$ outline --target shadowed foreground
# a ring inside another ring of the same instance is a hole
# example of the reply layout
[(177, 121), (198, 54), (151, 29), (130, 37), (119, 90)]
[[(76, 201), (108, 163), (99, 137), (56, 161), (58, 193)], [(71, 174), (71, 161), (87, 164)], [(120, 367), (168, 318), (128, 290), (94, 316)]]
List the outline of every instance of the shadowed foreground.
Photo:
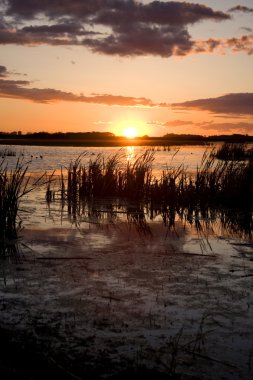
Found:
[(202, 252), (198, 240), (188, 241), (187, 229), (177, 221), (173, 229), (169, 230), (154, 222), (149, 225), (151, 234), (138, 232), (134, 225), (129, 223), (107, 224), (81, 223), (79, 230), (67, 228), (53, 228), (45, 230), (27, 229), (23, 232), (22, 245), (19, 258), (2, 260), (1, 289), (1, 311), (0, 318), (3, 337), (0, 345), (7, 347), (1, 359), (2, 373), (6, 374), (6, 379), (25, 378), (41, 379), (52, 373), (64, 379), (110, 379), (139, 378), (143, 376), (148, 379), (213, 379), (215, 373), (215, 379), (252, 379), (253, 308), (252, 289), (253, 266), (251, 248), (243, 245), (230, 245), (223, 239), (218, 247), (211, 237), (212, 250), (208, 247)]

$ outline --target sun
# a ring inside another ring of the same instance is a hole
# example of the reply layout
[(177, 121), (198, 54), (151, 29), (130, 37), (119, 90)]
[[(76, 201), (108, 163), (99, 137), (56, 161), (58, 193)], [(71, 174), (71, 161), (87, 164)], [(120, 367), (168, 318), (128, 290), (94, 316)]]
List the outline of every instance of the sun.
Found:
[(123, 134), (126, 138), (133, 139), (137, 136), (138, 132), (136, 127), (132, 126), (130, 126), (126, 127), (123, 131)]
[(112, 132), (116, 134), (116, 136), (121, 136), (125, 138), (132, 139), (134, 139), (140, 136), (148, 134), (148, 130), (147, 126), (145, 122), (137, 118), (133, 118), (133, 119), (128, 118), (120, 121), (115, 121), (114, 126), (113, 124)]

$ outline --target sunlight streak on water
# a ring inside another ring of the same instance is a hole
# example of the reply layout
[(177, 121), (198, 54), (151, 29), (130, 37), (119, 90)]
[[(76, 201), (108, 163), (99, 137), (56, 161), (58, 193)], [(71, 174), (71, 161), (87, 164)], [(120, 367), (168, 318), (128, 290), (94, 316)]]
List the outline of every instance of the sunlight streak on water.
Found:
[[(29, 163), (29, 172), (37, 172), (46, 171), (49, 173), (54, 171), (59, 172), (62, 168), (64, 169), (69, 167), (70, 163), (76, 160), (79, 155), (85, 151), (87, 154), (82, 161), (87, 164), (90, 160), (95, 158), (98, 154), (102, 154), (106, 157), (116, 154), (117, 152), (121, 152), (126, 155), (127, 160), (131, 160), (135, 157), (144, 153), (150, 147), (142, 147), (132, 146), (120, 148), (118, 147), (91, 147), (87, 148), (79, 147), (57, 147), (35, 146), (6, 146), (2, 145), (2, 150), (6, 149), (10, 149), (16, 152), (16, 157), (6, 157), (6, 161), (11, 169), (16, 165), (17, 157), (21, 156), (23, 160), (24, 164)], [(168, 151), (163, 150), (163, 147), (155, 147), (155, 160), (153, 164), (153, 169), (156, 174), (171, 166), (176, 167), (182, 164), (191, 171), (196, 169), (201, 160), (202, 156), (206, 149), (211, 149), (210, 147), (202, 146), (184, 146), (180, 147), (173, 147)]]

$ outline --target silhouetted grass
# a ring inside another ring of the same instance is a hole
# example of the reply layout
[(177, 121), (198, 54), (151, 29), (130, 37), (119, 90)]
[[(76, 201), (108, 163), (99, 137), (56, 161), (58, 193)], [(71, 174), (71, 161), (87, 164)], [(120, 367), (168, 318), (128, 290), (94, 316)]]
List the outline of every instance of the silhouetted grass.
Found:
[(217, 149), (215, 153), (215, 157), (218, 159), (225, 160), (235, 160), (239, 161), (253, 158), (253, 149), (251, 148), (247, 148), (247, 145), (243, 143), (223, 143), (221, 147)]
[(70, 164), (67, 173), (67, 180), (61, 174), (61, 186), (60, 191), (62, 199), (67, 199), (69, 202), (74, 203), (82, 199), (93, 197), (106, 196), (118, 196), (133, 199), (142, 199), (148, 192), (151, 182), (151, 178), (152, 172), (151, 165), (154, 158), (154, 152), (147, 150), (144, 154), (138, 157), (132, 162), (126, 161), (125, 157), (121, 151), (105, 159), (103, 155), (99, 154), (86, 165), (81, 164), (82, 159), (86, 154), (80, 155), (75, 162)]
[(215, 158), (214, 152), (204, 154), (201, 163), (196, 169), (195, 173), (189, 173), (182, 165), (176, 168), (168, 168), (163, 171), (160, 178), (156, 178), (152, 172), (152, 167), (155, 151), (148, 150), (143, 154), (128, 162), (121, 152), (106, 158), (102, 154), (98, 155), (86, 165), (82, 165), (82, 157), (78, 158), (68, 169), (67, 182), (67, 190), (65, 190), (65, 181), (62, 175), (61, 195), (62, 199), (67, 199), (72, 208), (81, 200), (89, 199), (93, 197), (121, 197), (129, 200), (149, 202), (153, 205), (164, 207), (185, 208), (214, 206), (212, 207), (222, 206), (237, 207), (241, 205), (252, 204), (253, 198), (253, 160), (244, 161), (228, 160), (222, 161)]
[(9, 170), (4, 157), (0, 163), (0, 238), (4, 240), (7, 239), (12, 239), (17, 237), (17, 225), (22, 223), (17, 221), (21, 198), (32, 191), (38, 186), (48, 181), (44, 181), (45, 174), (40, 175), (38, 178), (32, 179), (31, 175), (27, 175), (28, 163), (24, 163), (22, 159), (18, 158), (14, 169)]
[(10, 157), (15, 157), (16, 155), (16, 154), (15, 150), (4, 148), (6, 149), (0, 149), (0, 157), (4, 158), (5, 157), (9, 156)]

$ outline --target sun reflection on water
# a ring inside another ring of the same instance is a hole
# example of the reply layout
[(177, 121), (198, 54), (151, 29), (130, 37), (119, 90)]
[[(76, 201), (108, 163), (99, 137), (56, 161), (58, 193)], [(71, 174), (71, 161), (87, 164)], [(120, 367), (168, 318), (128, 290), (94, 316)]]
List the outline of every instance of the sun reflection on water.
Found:
[(135, 147), (133, 146), (127, 146), (126, 149), (126, 159), (128, 162), (132, 162), (134, 160), (135, 156)]

